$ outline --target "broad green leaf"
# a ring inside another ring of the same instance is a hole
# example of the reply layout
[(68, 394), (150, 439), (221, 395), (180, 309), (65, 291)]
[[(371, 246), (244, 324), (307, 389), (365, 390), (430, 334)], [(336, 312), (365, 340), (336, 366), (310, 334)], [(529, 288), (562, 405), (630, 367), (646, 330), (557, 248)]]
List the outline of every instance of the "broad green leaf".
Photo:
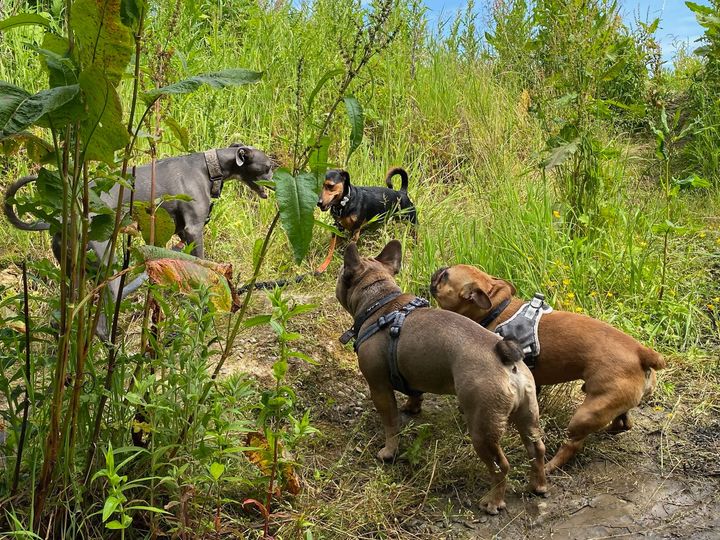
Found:
[(711, 7), (698, 4), (690, 1), (686, 1), (685, 3), (688, 8), (695, 13), (698, 14), (712, 15), (713, 11)]
[[(164, 247), (171, 238), (175, 231), (175, 224), (173, 219), (168, 212), (162, 207), (155, 209), (155, 219), (154, 246)], [(147, 244), (151, 244), (150, 239), (150, 210), (147, 203), (143, 202), (136, 202), (133, 207), (132, 215), (134, 220), (137, 222), (144, 240)]]
[(283, 359), (279, 359), (274, 363), (272, 367), (274, 376), (277, 381), (282, 381), (288, 369), (288, 365), (287, 361)]
[(22, 132), (28, 127), (34, 124), (44, 116), (60, 108), (71, 100), (79, 91), (78, 85), (63, 86), (42, 91), (33, 95), (16, 86), (0, 81), (0, 139)]
[(41, 59), (43, 67), (48, 74), (49, 86), (52, 88), (62, 86), (77, 84), (78, 80), (77, 71), (77, 66), (70, 57), (70, 49), (67, 39), (54, 34), (46, 33), (43, 39), (43, 43), (41, 47), (33, 46), (33, 48), (39, 55)]
[(173, 134), (178, 140), (185, 151), (189, 151), (189, 133), (188, 129), (182, 126), (174, 119), (170, 117), (165, 117), (164, 122)]
[(323, 136), (312, 148), (309, 158), (309, 165), (310, 169), (315, 176), (317, 182), (315, 191), (318, 195), (321, 189), (328, 166), (328, 154), (330, 142), (330, 138), (327, 136)]
[[(133, 39), (129, 28), (122, 23), (120, 15), (120, 0), (76, 0), (72, 5), (72, 14), (71, 18), (81, 67), (84, 71), (93, 67), (106, 78), (113, 87), (117, 86), (132, 56), (133, 50)], [(102, 82), (98, 81), (101, 87), (106, 85)]]
[(674, 184), (682, 188), (710, 188), (711, 184), (708, 180), (694, 173), (683, 179), (674, 180)]
[(216, 481), (221, 477), (225, 470), (225, 465), (217, 462), (213, 462), (209, 467), (209, 471), (212, 478)]
[(276, 182), (276, 195), (280, 212), (281, 224), (286, 233), (293, 250), (296, 263), (302, 261), (307, 253), (311, 241), (314, 222), (313, 216), (317, 198), (315, 190), (316, 184), (316, 177), (311, 173), (303, 173), (294, 178), (288, 171), (280, 169), (274, 172), (274, 178)]
[(309, 363), (312, 365), (318, 365), (318, 362), (306, 354), (299, 351), (298, 351), (293, 350), (288, 352), (288, 356), (297, 358)]
[(138, 26), (141, 17), (146, 12), (147, 6), (146, 0), (121, 0), (120, 5), (120, 17), (123, 24), (135, 30)]
[(269, 323), (271, 319), (271, 315), (256, 315), (258, 316), (249, 317), (243, 321), (243, 328), (249, 328), (260, 325)]
[(334, 69), (326, 72), (320, 79), (311, 93), (308, 99), (307, 110), (311, 113), (314, 101), (318, 93), (329, 80), (336, 76), (344, 73), (344, 69)]
[(363, 127), (364, 121), (362, 108), (359, 102), (352, 96), (345, 96), (344, 100), (351, 129), (350, 140), (350, 146), (348, 151), (347, 160), (361, 143), (363, 138)]
[(104, 522), (108, 520), (111, 515), (115, 512), (120, 503), (119, 499), (117, 497), (110, 495), (106, 500), (103, 508), (102, 515), (102, 521)]
[(114, 229), (115, 221), (115, 216), (110, 214), (100, 214), (92, 217), (88, 236), (89, 240), (97, 241), (101, 241), (109, 239)]
[(23, 13), (13, 16), (12, 16), (0, 21), (0, 31), (5, 31), (12, 28), (31, 25), (39, 25), (47, 28), (51, 28), (51, 21), (45, 17), (35, 13)]
[(125, 147), (129, 140), (127, 129), (122, 120), (122, 110), (120, 100), (115, 88), (98, 67), (94, 67), (81, 73), (79, 82), (83, 93), (88, 116), (81, 124), (81, 137), (86, 149), (86, 155), (87, 159), (103, 161), (109, 164), (114, 164), (114, 152)]
[(545, 170), (549, 170), (562, 164), (565, 160), (576, 152), (578, 147), (578, 141), (575, 140), (551, 149), (550, 153), (547, 159), (545, 160), (544, 165)]
[(0, 151), (4, 155), (8, 156), (16, 154), (20, 148), (24, 148), (29, 158), (36, 163), (47, 163), (54, 151), (53, 145), (29, 132), (24, 131), (13, 136), (13, 137), (0, 140)]
[(148, 92), (143, 94), (143, 98), (146, 103), (151, 103), (160, 97), (165, 95), (176, 94), (185, 94), (193, 92), (205, 83), (214, 88), (223, 88), (227, 87), (253, 83), (258, 81), (264, 73), (252, 71), (242, 68), (234, 68), (220, 71), (201, 74)]

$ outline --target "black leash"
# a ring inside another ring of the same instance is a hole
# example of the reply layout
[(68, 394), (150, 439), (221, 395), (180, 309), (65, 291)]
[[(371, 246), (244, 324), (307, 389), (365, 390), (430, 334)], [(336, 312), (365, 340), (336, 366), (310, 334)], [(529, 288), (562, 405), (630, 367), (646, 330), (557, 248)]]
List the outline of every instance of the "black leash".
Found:
[[(324, 272), (315, 271), (309, 273), (298, 275), (293, 278), (259, 282), (255, 282), (252, 287), (255, 290), (260, 290), (273, 289), (276, 287), (283, 287), (292, 283), (299, 283), (308, 277), (315, 277), (322, 274)], [(238, 295), (247, 293), (251, 288), (249, 284), (246, 284), (236, 290)]]

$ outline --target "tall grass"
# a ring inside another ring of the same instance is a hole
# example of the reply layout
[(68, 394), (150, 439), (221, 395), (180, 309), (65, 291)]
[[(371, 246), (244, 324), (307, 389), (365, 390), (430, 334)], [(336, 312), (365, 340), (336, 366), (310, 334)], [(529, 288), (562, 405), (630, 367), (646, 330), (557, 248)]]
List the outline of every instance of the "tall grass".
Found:
[[(416, 239), (406, 224), (391, 223), (361, 239), (361, 252), (372, 255), (389, 238), (401, 238), (405, 247), (405, 266), (399, 277), (403, 288), (426, 293), (430, 274), (440, 265), (471, 263), (512, 281), (524, 297), (542, 290), (556, 308), (582, 312), (606, 320), (668, 353), (713, 346), (717, 339), (714, 313), (708, 306), (720, 292), (715, 276), (720, 232), (718, 195), (680, 194), (673, 214), (681, 216), (687, 232), (671, 238), (667, 293), (658, 301), (663, 243), (652, 227), (665, 219), (665, 207), (650, 144), (608, 122), (593, 133), (618, 152), (602, 162), (603, 189), (599, 191), (596, 216), (580, 235), (573, 226), (573, 212), (556, 177), (542, 172), (541, 163), (549, 134), (528, 97), (528, 78), (509, 77), (488, 52), (475, 49), (480, 43), (472, 18), (462, 13), (449, 37), (431, 29), (418, 1), (399, 2), (392, 16), (399, 33), (390, 48), (372, 60), (368, 71), (350, 88), (365, 110), (364, 142), (346, 164), (348, 127), (342, 117), (333, 122), (332, 164), (347, 168), (358, 185), (380, 185), (389, 166), (402, 165), (410, 172), (410, 195), (420, 214)], [(291, 164), (295, 121), (295, 73), (302, 58), (301, 98), (304, 103), (325, 72), (342, 66), (341, 45), (361, 16), (360, 1), (252, 2), (241, 0), (181, 2), (158, 0), (148, 31), (151, 38), (144, 55), (145, 69), (157, 43), (172, 49), (169, 78), (178, 80), (201, 72), (239, 66), (265, 71), (260, 84), (220, 92), (204, 91), (171, 100), (167, 115), (188, 129), (189, 148), (185, 149), (167, 125), (158, 148), (161, 155), (174, 155), (243, 141), (268, 151), (287, 167)], [(233, 263), (237, 275), (251, 274), (254, 245), (276, 213), (275, 203), (259, 200), (238, 183), (227, 185), (205, 231), (207, 258)], [(188, 335), (167, 350), (157, 369), (171, 369), (174, 364), (193, 372), (171, 380), (167, 392), (153, 401), (163, 428), (152, 437), (176, 433), (184, 416), (196, 405), (198, 383), (207, 379), (209, 350)], [(0, 34), (0, 78), (36, 90), (42, 87), (39, 64), (29, 44), (39, 44), (40, 31), (22, 28)], [(275, 235), (264, 278), (285, 277), (313, 267), (325, 257), (329, 235), (317, 227), (308, 260), (298, 270), (284, 236)], [(46, 234), (18, 232), (4, 221), (0, 223), (0, 269), (28, 257), (51, 258)], [(113, 386), (106, 437), (117, 449), (128, 443), (126, 425), (131, 422), (125, 383), (133, 375), (127, 366)], [(213, 452), (201, 431), (189, 433), (192, 446), (182, 457), (192, 464), (200, 487), (209, 489), (207, 477), (197, 472)], [(178, 501), (187, 493), (181, 464), (162, 469), (152, 460), (150, 470), (169, 484)], [(174, 314), (166, 324), (177, 331), (203, 319), (205, 336), (215, 332), (205, 313), (191, 310)], [(331, 297), (339, 260), (337, 256), (327, 274), (296, 292)], [(0, 159), (3, 185), (28, 171), (23, 153)], [(206, 414), (228, 433), (228, 413), (250, 418), (250, 409), (244, 401), (230, 411), (212, 410)], [(47, 388), (50, 343), (44, 344), (31, 386)], [(233, 379), (220, 385), (226, 399), (254, 393), (246, 384)], [(330, 79), (318, 94), (316, 111), (325, 111), (337, 80)], [(143, 402), (153, 376), (148, 375), (129, 399)], [(38, 279), (34, 289), (38, 297), (56, 294), (48, 284)], [(131, 331), (121, 349), (130, 363), (134, 336)], [(173, 35), (163, 33), (177, 5), (178, 20)], [(10, 369), (16, 350), (3, 349), (3, 369)], [(6, 15), (26, 9), (24, 2), (9, 2)], [(86, 425), (91, 405), (83, 404), (81, 424)], [(203, 349), (192, 358), (183, 357), (184, 348)], [(90, 524), (72, 523), (90, 536)], [(42, 460), (40, 448), (27, 459)], [(33, 422), (43, 425), (42, 408)], [(92, 498), (92, 511), (103, 502)], [(51, 317), (42, 311), (43, 325)], [(249, 466), (239, 472), (250, 477)]]

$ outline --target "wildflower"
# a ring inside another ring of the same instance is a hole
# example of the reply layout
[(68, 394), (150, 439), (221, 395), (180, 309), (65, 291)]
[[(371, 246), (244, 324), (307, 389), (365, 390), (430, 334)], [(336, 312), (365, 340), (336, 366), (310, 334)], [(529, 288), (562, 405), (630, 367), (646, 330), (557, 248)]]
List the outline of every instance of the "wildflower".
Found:
[(597, 292), (595, 291), (591, 291), (590, 294), (591, 297), (593, 297), (597, 296)]
[(560, 212), (556, 210), (553, 210), (553, 217), (556, 217), (554, 218), (559, 219), (561, 216)]
[(716, 238), (716, 244), (719, 244), (720, 246), (720, 237)]
[(535, 259), (531, 256), (527, 256), (527, 260), (529, 261), (533, 261)]
[(557, 284), (557, 282), (550, 280), (551, 281), (547, 281), (546, 284), (549, 287), (555, 287)]
[(701, 239), (706, 237), (706, 233), (704, 231), (699, 233), (699, 236)]
[(615, 295), (611, 292), (609, 292), (605, 295), (609, 298), (611, 298)]
[(567, 298), (570, 299), (574, 299), (575, 295), (573, 292), (568, 292), (566, 295)]
[(642, 241), (639, 243), (640, 247), (647, 247), (647, 245), (648, 245), (646, 241)]
[(716, 303), (720, 303), (720, 297), (715, 297), (711, 300)]
[(713, 311), (715, 309), (715, 305), (711, 303), (709, 303), (708, 305), (707, 303), (707, 308), (711, 311)]
[(656, 411), (662, 411), (664, 410), (662, 406), (655, 406), (654, 409)]
[(576, 313), (581, 313), (583, 311), (581, 307), (576, 307), (575, 310)]
[(563, 279), (563, 285), (567, 286), (570, 285), (570, 280), (568, 279)]

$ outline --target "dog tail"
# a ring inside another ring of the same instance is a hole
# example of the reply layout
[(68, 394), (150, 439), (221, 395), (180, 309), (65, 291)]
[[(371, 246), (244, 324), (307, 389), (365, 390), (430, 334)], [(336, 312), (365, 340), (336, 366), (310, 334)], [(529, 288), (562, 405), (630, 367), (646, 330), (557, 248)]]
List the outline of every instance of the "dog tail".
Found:
[(666, 363), (663, 357), (657, 352), (647, 347), (642, 347), (639, 352), (639, 354), (641, 365), (644, 370), (651, 369), (659, 370), (666, 367)]
[(399, 191), (406, 192), (408, 187), (408, 179), (409, 181), (408, 173), (403, 168), (399, 167), (392, 167), (388, 172), (385, 180), (386, 184), (390, 189), (394, 189), (392, 179), (396, 175), (400, 175), (401, 179), (401, 187)]
[(29, 231), (38, 231), (50, 229), (50, 224), (40, 221), (29, 223), (22, 221), (15, 212), (11, 201), (14, 197), (17, 191), (24, 186), (37, 180), (37, 176), (25, 176), (16, 181), (7, 188), (3, 204), (4, 213), (12, 225), (19, 229)]
[(496, 343), (495, 348), (496, 353), (498, 354), (503, 364), (507, 365), (511, 365), (519, 361), (523, 360), (524, 356), (523, 352), (519, 345), (514, 340), (502, 339)]

